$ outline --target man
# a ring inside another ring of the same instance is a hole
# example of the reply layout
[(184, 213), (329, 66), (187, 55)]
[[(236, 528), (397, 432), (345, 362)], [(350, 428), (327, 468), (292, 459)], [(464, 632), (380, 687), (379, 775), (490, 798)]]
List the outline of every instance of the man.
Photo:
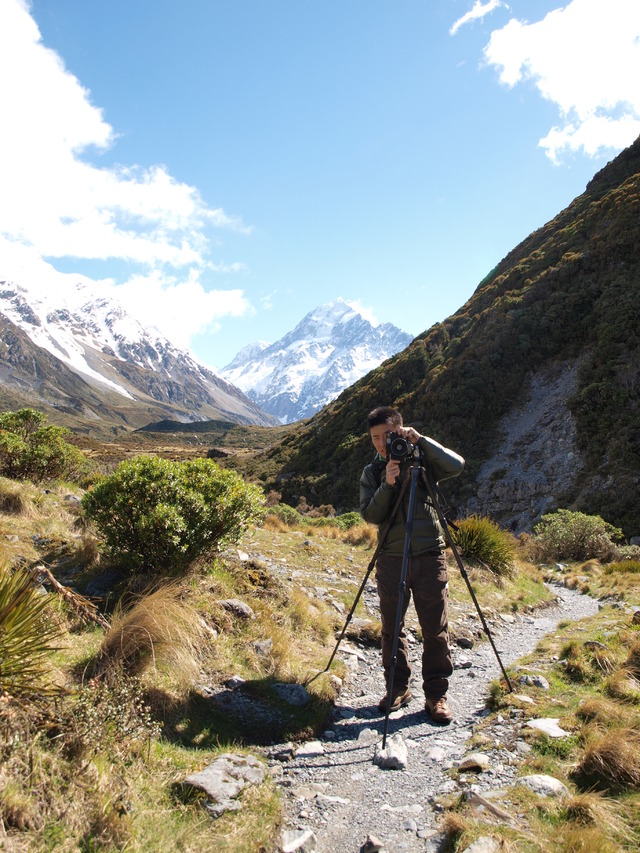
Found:
[[(404, 620), (412, 593), (423, 637), (422, 674), (426, 710), (436, 723), (450, 723), (453, 717), (446, 700), (449, 678), (453, 670), (448, 635), (448, 577), (444, 552), (445, 540), (437, 513), (428, 500), (423, 478), (419, 476), (416, 490), (405, 587), (395, 668), (389, 707), (392, 712), (410, 702), (410, 669)], [(387, 460), (386, 447), (388, 434), (396, 433), (420, 449), (420, 463), (435, 481), (459, 475), (464, 466), (464, 459), (432, 439), (421, 435), (413, 428), (404, 426), (400, 412), (388, 406), (375, 408), (367, 417), (367, 426), (377, 456), (364, 468), (360, 482), (360, 513), (366, 521), (376, 524), (381, 537), (396, 504), (407, 466), (394, 459)], [(391, 669), (411, 487), (409, 483), (405, 490), (402, 502), (386, 534), (376, 561), (376, 577), (382, 621), (382, 657), (387, 686)], [(389, 699), (385, 694), (377, 708), (385, 713)]]

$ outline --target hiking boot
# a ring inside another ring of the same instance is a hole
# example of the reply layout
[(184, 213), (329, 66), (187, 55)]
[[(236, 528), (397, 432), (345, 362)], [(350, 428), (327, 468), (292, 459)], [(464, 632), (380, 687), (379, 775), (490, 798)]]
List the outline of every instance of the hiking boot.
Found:
[[(410, 687), (392, 691), (392, 699), (389, 711), (391, 712), (395, 711), (409, 703), (411, 699)], [(378, 710), (382, 713), (386, 713), (387, 709), (387, 694), (378, 702)]]
[(433, 699), (425, 698), (425, 710), (430, 714), (431, 718), (434, 722), (445, 723), (450, 723), (453, 719), (453, 714), (449, 708), (445, 696), (438, 699)]

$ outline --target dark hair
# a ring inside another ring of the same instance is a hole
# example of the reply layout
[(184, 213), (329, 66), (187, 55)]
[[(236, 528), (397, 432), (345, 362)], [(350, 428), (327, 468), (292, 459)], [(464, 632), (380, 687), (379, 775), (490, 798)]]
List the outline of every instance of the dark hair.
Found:
[(398, 410), (389, 406), (379, 406), (371, 411), (367, 417), (367, 430), (369, 431), (375, 426), (382, 424), (391, 424), (398, 427), (403, 425), (403, 421), (402, 416)]

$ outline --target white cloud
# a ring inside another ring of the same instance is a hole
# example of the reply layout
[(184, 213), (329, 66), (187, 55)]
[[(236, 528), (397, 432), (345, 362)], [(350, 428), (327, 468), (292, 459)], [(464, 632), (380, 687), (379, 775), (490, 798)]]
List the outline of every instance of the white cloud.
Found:
[(485, 3), (480, 0), (475, 0), (474, 5), (471, 10), (454, 22), (450, 30), (450, 35), (455, 35), (460, 28), (468, 23), (472, 22), (479, 19), (483, 19), (485, 15), (489, 14), (497, 8), (507, 6), (502, 0), (485, 0)]
[[(243, 270), (243, 264), (218, 264), (209, 258), (209, 233), (214, 227), (249, 232), (240, 219), (208, 206), (195, 188), (173, 178), (164, 165), (99, 168), (89, 158), (117, 144), (117, 134), (91, 100), (90, 95), (55, 52), (45, 46), (25, 0), (2, 0), (0, 7), (0, 78), (11, 83), (0, 87), (0, 185), (3, 194), (0, 209), (0, 238), (5, 238), (0, 259), (0, 278), (15, 276), (14, 269), (38, 269), (37, 257), (117, 260), (142, 273), (132, 275), (120, 290), (135, 304), (141, 294), (146, 294), (169, 337), (188, 342), (188, 338), (225, 314), (237, 315), (247, 310), (248, 304), (240, 290), (207, 292), (200, 278), (202, 271), (234, 272)], [(167, 333), (172, 324), (163, 322), (162, 317), (173, 317), (174, 334)], [(31, 252), (16, 252), (19, 245), (30, 248)]]
[(168, 281), (166, 276), (156, 272), (146, 275), (137, 275), (113, 289), (113, 294), (132, 315), (136, 317), (145, 325), (154, 325), (177, 346), (188, 350), (192, 335), (218, 328), (218, 320), (228, 316), (237, 317), (245, 315), (251, 307), (241, 290), (205, 290), (200, 281), (198, 271), (192, 267), (187, 279)]
[(542, 96), (557, 106), (562, 124), (554, 128), (538, 143), (555, 163), (564, 152), (581, 150), (593, 156), (602, 149), (621, 149), (633, 142), (640, 132), (640, 1), (630, 0), (573, 0), (564, 7), (550, 12), (539, 22), (529, 23), (511, 19), (507, 25), (493, 32), (484, 53), (488, 63), (499, 68), (501, 82), (511, 87), (528, 80), (533, 82)]
[(381, 323), (374, 314), (371, 308), (363, 306), (360, 300), (357, 300), (345, 300), (346, 304), (355, 311), (361, 314), (373, 327), (377, 327)]

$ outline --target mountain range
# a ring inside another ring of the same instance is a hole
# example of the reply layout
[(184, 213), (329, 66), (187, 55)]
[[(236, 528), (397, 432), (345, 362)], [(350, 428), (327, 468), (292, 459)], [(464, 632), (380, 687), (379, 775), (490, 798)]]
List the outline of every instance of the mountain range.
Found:
[(82, 431), (111, 434), (167, 419), (186, 422), (220, 419), (238, 423), (269, 425), (278, 423), (238, 389), (195, 360), (189, 353), (175, 347), (156, 330), (144, 327), (124, 311), (115, 299), (101, 297), (89, 283), (80, 280), (63, 289), (43, 293), (25, 283), (0, 282), (0, 402), (6, 410), (31, 406), (50, 413), (54, 420)]
[(358, 310), (340, 298), (309, 312), (295, 328), (274, 344), (256, 343), (242, 349), (221, 372), (222, 376), (236, 386), (265, 411), (275, 416), (284, 424), (308, 418), (334, 399), (346, 388), (407, 346), (413, 337), (390, 323), (373, 324)]
[[(340, 512), (358, 508), (358, 477), (373, 451), (364, 426), (367, 411), (382, 403), (398, 406), (409, 423), (466, 457), (464, 475), (443, 484), (454, 515), (482, 513), (517, 533), (530, 531), (541, 516), (559, 506), (598, 515), (621, 529), (627, 538), (640, 537), (640, 306), (640, 138), (595, 175), (582, 194), (558, 215), (522, 241), (481, 281), (468, 301), (454, 315), (428, 328), (405, 347), (349, 385), (311, 417), (291, 424), (284, 439), (278, 438), (269, 449), (224, 460), (276, 492), (287, 504), (332, 505)], [(74, 429), (107, 437), (158, 421), (190, 423), (217, 420), (277, 427), (281, 434), (287, 400), (302, 411), (304, 381), (270, 388), (284, 392), (275, 416), (265, 412), (257, 402), (152, 331), (135, 325), (114, 302), (99, 299), (80, 282), (64, 301), (58, 293), (43, 298), (23, 283), (0, 282), (0, 405), (7, 410), (33, 405)], [(280, 365), (276, 354), (291, 355), (296, 377), (296, 355), (305, 350), (304, 324), (323, 341), (312, 364), (317, 373), (326, 341), (333, 339), (331, 311), (324, 305), (275, 345), (239, 355), (229, 367), (242, 382), (243, 364), (269, 365), (253, 394), (264, 393)], [(373, 331), (346, 311), (353, 341)], [(307, 396), (312, 405), (322, 404), (320, 387)]]

